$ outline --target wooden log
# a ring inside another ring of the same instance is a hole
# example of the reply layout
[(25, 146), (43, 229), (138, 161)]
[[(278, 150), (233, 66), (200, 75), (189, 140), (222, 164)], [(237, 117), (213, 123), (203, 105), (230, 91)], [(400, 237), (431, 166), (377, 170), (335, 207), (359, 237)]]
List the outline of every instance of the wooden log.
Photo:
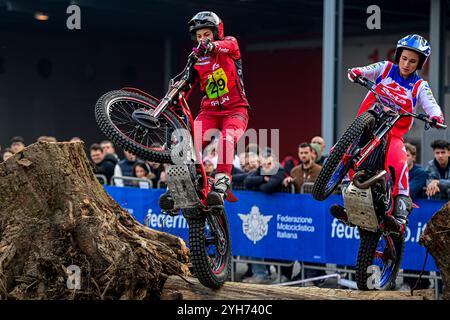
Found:
[[(159, 299), (163, 283), (168, 275), (188, 275), (189, 250), (180, 238), (148, 228), (139, 223), (107, 194), (96, 178), (84, 151), (83, 143), (56, 143), (40, 142), (32, 145), (0, 165), (0, 299)], [(67, 285), (69, 266), (77, 266), (81, 272), (79, 278), (71, 277), (72, 286)], [(76, 289), (78, 278), (81, 289)]]
[(436, 212), (427, 224), (425, 229), (419, 241), (420, 244), (426, 247), (429, 252), (432, 256), (442, 276), (443, 290), (442, 298), (446, 300), (450, 300), (450, 202), (447, 202), (440, 210)]
[(315, 287), (299, 287), (272, 285), (249, 284), (238, 282), (228, 282), (221, 288), (217, 290), (206, 288), (200, 284), (196, 278), (189, 277), (185, 280), (177, 276), (170, 276), (165, 283), (161, 295), (161, 300), (430, 300), (434, 299), (434, 295), (433, 290), (420, 290), (414, 291), (414, 296), (411, 296), (410, 291), (365, 291), (321, 288)]

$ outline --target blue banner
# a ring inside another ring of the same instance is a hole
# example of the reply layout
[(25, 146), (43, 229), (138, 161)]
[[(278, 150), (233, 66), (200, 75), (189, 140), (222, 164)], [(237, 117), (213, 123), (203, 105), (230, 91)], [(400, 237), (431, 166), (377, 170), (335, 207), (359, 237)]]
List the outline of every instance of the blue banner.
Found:
[[(332, 263), (340, 265), (355, 266), (359, 243), (359, 236), (358, 229), (349, 227), (339, 222), (330, 215), (329, 210), (330, 206), (335, 203), (342, 204), (342, 196), (335, 195), (322, 202), (315, 201), (311, 195), (279, 193), (270, 195), (259, 192), (245, 191), (234, 191), (239, 200), (235, 203), (226, 203), (225, 207), (229, 221), (232, 240), (232, 254), (241, 256), (320, 263)], [(174, 217), (161, 214), (158, 202), (159, 196), (166, 190), (162, 189), (144, 189), (106, 186), (106, 190), (122, 207), (126, 209), (140, 222), (154, 229), (170, 233), (183, 238), (188, 244), (188, 225), (186, 219), (181, 215)], [(414, 209), (410, 217), (406, 235), (405, 252), (401, 268), (409, 270), (422, 270), (426, 249), (418, 244), (419, 238), (433, 214), (444, 205), (445, 201), (418, 200), (419, 209)], [(426, 270), (431, 271), (438, 270), (431, 256), (427, 260)]]

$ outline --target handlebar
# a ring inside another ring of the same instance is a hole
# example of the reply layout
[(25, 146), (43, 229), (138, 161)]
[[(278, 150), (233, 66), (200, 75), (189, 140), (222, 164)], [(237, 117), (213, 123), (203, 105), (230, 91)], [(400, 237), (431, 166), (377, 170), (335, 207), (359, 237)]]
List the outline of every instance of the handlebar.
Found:
[[(203, 42), (199, 42), (196, 48), (198, 50), (202, 44), (206, 46), (208, 46), (211, 40), (208, 38)], [(190, 62), (192, 60), (197, 60), (198, 58), (198, 57), (194, 51), (192, 51), (188, 58)]]
[[(422, 114), (412, 113), (407, 111), (396, 104), (403, 112), (402, 114), (398, 114), (402, 117), (406, 116), (410, 116), (420, 120), (424, 122), (432, 127), (439, 129), (446, 129), (448, 125), (437, 123), (436, 119), (430, 119), (428, 115), (424, 114)], [(376, 84), (365, 77), (359, 76), (355, 78), (355, 83), (357, 83), (364, 87), (373, 93), (378, 102), (381, 102), (379, 98), (379, 94), (375, 91)], [(391, 108), (391, 106), (387, 107)]]

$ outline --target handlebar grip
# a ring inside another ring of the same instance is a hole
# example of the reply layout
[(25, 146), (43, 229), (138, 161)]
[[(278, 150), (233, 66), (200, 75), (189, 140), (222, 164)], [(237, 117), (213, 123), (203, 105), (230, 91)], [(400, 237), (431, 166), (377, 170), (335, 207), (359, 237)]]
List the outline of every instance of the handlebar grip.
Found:
[(367, 79), (361, 76), (359, 76), (355, 78), (355, 82), (356, 82), (364, 86), (367, 86)]
[(432, 121), (430, 122), (432, 127), (439, 129), (446, 129), (447, 127), (447, 125), (439, 123), (438, 123), (436, 119), (432, 119), (434, 120), (430, 120)]

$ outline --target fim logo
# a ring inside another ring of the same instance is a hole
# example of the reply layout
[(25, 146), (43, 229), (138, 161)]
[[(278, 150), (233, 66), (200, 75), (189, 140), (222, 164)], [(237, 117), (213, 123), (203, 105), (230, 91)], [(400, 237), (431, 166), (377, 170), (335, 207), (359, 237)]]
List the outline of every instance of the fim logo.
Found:
[(255, 244), (264, 237), (268, 234), (268, 223), (273, 216), (265, 216), (261, 214), (259, 209), (257, 206), (253, 206), (249, 214), (238, 214), (243, 222), (242, 227), (243, 225), (243, 231), (246, 236)]

